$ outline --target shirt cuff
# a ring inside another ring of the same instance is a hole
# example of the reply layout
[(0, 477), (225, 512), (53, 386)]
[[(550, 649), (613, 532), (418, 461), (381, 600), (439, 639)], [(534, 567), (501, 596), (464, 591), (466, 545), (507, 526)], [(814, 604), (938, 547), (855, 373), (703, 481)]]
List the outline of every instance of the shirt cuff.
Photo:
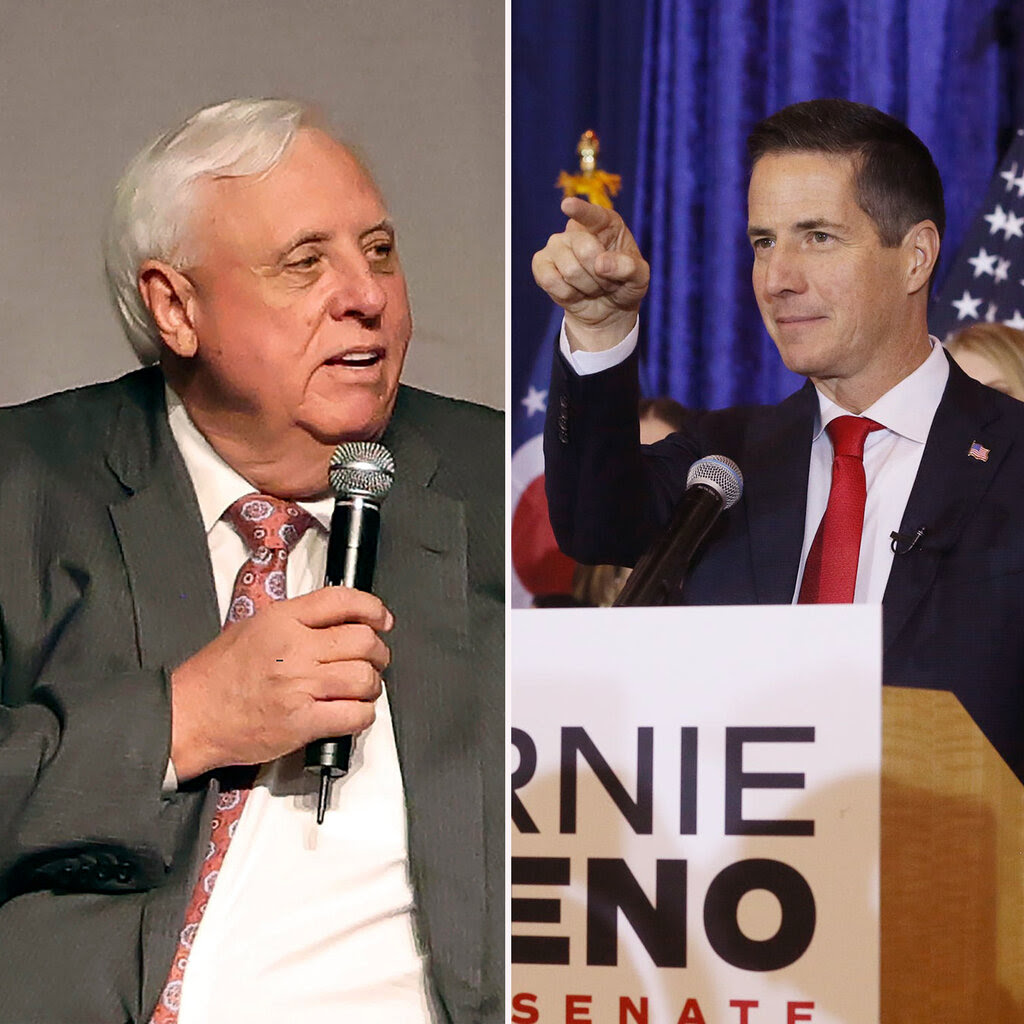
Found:
[(563, 317), (560, 333), (559, 344), (561, 353), (567, 362), (579, 376), (594, 374), (621, 364), (632, 354), (637, 344), (639, 331), (639, 319), (624, 339), (611, 349), (595, 352), (579, 350), (573, 352), (570, 348)]

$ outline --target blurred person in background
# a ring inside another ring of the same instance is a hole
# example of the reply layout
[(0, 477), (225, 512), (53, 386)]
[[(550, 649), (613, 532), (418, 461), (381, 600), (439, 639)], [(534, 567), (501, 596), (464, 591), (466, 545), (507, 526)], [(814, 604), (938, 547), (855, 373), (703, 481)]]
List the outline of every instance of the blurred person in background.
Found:
[(1001, 323), (977, 323), (955, 333), (946, 343), (946, 349), (966, 373), (980, 382), (1024, 402), (1024, 332)]

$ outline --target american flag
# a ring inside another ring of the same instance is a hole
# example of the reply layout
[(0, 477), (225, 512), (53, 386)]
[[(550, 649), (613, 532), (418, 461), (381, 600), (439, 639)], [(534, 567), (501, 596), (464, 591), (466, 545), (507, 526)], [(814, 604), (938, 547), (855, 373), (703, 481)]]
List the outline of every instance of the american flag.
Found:
[(989, 458), (990, 450), (977, 442), (973, 442), (970, 447), (968, 455), (982, 462), (986, 462)]
[(1001, 322), (1018, 329), (1024, 329), (1024, 130), (1018, 130), (1013, 142), (990, 183), (983, 207), (971, 227), (942, 288), (933, 301), (929, 315), (929, 326), (933, 334), (942, 338), (975, 322)]

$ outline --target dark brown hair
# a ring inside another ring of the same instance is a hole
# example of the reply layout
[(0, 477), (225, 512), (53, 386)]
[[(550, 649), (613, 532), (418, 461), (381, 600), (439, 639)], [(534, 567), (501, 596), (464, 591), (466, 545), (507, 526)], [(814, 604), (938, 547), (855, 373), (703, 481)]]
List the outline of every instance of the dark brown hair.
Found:
[(785, 152), (816, 152), (853, 158), (857, 203), (875, 224), (883, 247), (899, 246), (910, 227), (926, 219), (934, 222), (941, 238), (945, 224), (943, 189), (939, 173), (926, 145), (900, 121), (870, 106), (841, 99), (817, 99), (788, 106), (755, 125), (746, 142), (751, 169), (764, 155)]

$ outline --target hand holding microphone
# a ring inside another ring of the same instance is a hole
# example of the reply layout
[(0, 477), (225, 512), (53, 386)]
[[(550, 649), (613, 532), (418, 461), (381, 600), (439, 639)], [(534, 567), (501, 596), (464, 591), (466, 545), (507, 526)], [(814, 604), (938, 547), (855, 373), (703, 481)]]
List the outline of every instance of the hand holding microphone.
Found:
[[(381, 691), (381, 675), (391, 655), (380, 635), (390, 630), (394, 619), (381, 601), (370, 592), (375, 563), (379, 505), (390, 484), (394, 464), (385, 448), (372, 444), (369, 457), (342, 445), (335, 454), (331, 481), (337, 497), (329, 544), (325, 587), (302, 596), (278, 601), (226, 629), (171, 672), (171, 757), (179, 783), (224, 766), (264, 763), (308, 745), (307, 766), (321, 770), (321, 821), (331, 780), (347, 772), (351, 736), (367, 729), (374, 719), (374, 703)], [(314, 742), (325, 736), (342, 738)]]
[(392, 615), (375, 595), (340, 587), (326, 587), (291, 599), (280, 600), (226, 629), (174, 670), (171, 677), (171, 756), (179, 783), (224, 766), (266, 763), (305, 746), (319, 737), (358, 733), (370, 726), (374, 718), (374, 702), (381, 692), (380, 674), (389, 663), (390, 651), (381, 636), (392, 627)]

